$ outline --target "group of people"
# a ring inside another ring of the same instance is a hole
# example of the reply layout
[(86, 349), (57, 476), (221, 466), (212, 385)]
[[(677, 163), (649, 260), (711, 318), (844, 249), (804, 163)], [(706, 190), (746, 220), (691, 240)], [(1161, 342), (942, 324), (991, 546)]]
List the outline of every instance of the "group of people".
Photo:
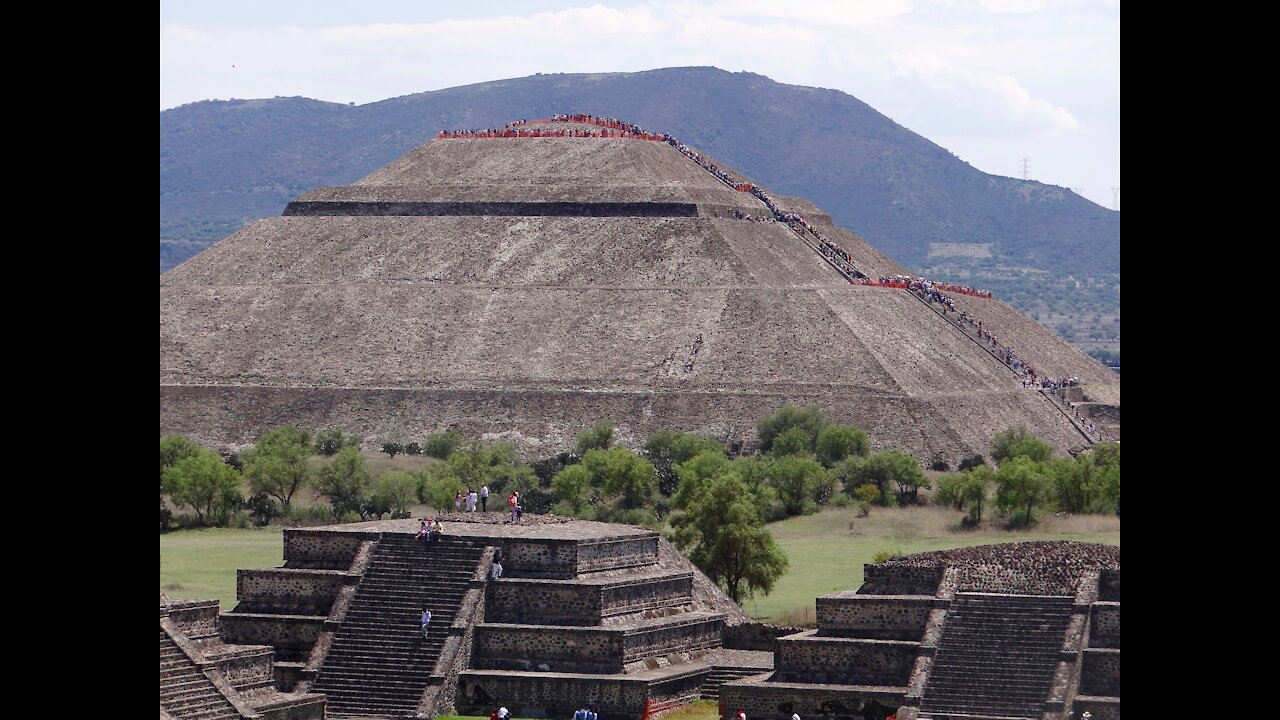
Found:
[[(500, 128), (486, 128), (475, 130), (441, 130), (437, 135), (437, 139), (519, 138), (561, 137), (624, 138), (664, 142), (669, 140), (669, 136), (663, 133), (651, 133), (643, 130), (640, 126), (612, 118), (601, 118), (590, 115), (557, 115), (548, 118), (531, 120), (524, 119), (511, 122)], [(553, 122), (571, 122), (596, 125), (603, 129), (599, 131), (579, 129), (535, 128), (526, 129), (522, 127), (531, 123), (542, 124)]]
[(478, 492), (473, 489), (468, 487), (465, 493), (460, 489), (455, 493), (454, 503), (455, 511), (461, 511), (464, 504), (467, 512), (477, 512), (477, 504), (481, 512), (487, 512), (487, 502), (490, 492), (488, 486), (484, 485)]
[(443, 536), (443, 526), (439, 518), (434, 516), (426, 518), (420, 518), (420, 528), (415, 538), (415, 540), (424, 544), (441, 540)]

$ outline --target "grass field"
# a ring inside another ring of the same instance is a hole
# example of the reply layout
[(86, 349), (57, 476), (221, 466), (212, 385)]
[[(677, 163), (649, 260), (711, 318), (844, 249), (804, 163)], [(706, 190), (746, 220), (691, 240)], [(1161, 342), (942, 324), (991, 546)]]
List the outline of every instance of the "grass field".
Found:
[(282, 527), (275, 526), (257, 529), (208, 529), (176, 531), (160, 535), (160, 589), (171, 597), (186, 599), (218, 599), (224, 612), (236, 605), (236, 570), (280, 566), (283, 562), (283, 548)]
[(962, 513), (934, 507), (874, 508), (869, 517), (859, 518), (856, 508), (828, 509), (814, 515), (797, 517), (768, 525), (778, 543), (790, 560), (790, 569), (777, 583), (772, 593), (743, 601), (744, 609), (754, 616), (776, 622), (812, 623), (815, 597), (838, 590), (854, 589), (863, 583), (863, 564), (872, 562), (876, 552), (891, 550), (904, 554), (984, 544), (1038, 540), (1072, 540), (1120, 545), (1120, 519), (1113, 516), (1093, 516), (1047, 517), (1031, 531), (1010, 532), (997, 528), (963, 531), (956, 529)]
[[(792, 564), (771, 594), (746, 600), (743, 606), (751, 615), (776, 622), (802, 624), (812, 622), (815, 597), (834, 591), (857, 588), (863, 581), (863, 564), (872, 562), (875, 554), (882, 551), (909, 553), (993, 543), (1051, 539), (1120, 544), (1120, 519), (1113, 516), (1049, 516), (1030, 531), (1011, 532), (992, 527), (967, 532), (956, 529), (961, 513), (934, 507), (874, 508), (869, 517), (860, 518), (855, 508), (829, 508), (820, 513), (771, 524), (770, 529)], [(280, 566), (283, 552), (281, 527), (243, 530), (215, 529), (171, 532), (160, 536), (161, 589), (173, 598), (218, 599), (226, 611), (235, 605), (236, 569)]]

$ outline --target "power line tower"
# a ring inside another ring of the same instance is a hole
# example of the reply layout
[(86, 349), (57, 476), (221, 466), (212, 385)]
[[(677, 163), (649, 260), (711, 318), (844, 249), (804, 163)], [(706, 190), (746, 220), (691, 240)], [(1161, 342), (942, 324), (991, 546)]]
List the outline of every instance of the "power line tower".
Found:
[(1120, 191), (1120, 187), (1112, 187), (1113, 195), (1113, 209), (1118, 210), (1118, 206)]
[(1021, 158), (1022, 172), (1022, 179), (1027, 181), (1029, 174), (1029, 158), (1025, 157)]

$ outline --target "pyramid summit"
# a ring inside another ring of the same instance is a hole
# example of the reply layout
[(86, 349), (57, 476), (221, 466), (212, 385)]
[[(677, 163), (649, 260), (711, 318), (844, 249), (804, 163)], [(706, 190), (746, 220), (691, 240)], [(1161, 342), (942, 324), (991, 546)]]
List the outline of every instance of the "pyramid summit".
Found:
[[(758, 418), (787, 403), (818, 405), (831, 419), (864, 427), (874, 445), (950, 462), (986, 448), (992, 433), (1020, 423), (1062, 450), (1119, 435), (1119, 377), (1028, 318), (973, 289), (905, 281), (906, 270), (802, 199), (777, 196), (723, 164), (661, 133), (591, 116), (559, 116), (475, 132), (449, 131), (350, 186), (317, 188), (289, 204), (282, 216), (257, 221), (161, 276), (160, 347), (161, 433), (181, 432), (205, 444), (250, 443), (272, 425), (338, 426), (372, 441), (394, 427), (411, 439), (453, 426), (465, 435), (498, 434), (535, 455), (569, 448), (578, 432), (601, 417), (616, 421), (623, 439), (636, 442), (662, 426), (697, 432), (750, 447)], [(1031, 380), (1071, 385), (1055, 394), (1025, 385)]]

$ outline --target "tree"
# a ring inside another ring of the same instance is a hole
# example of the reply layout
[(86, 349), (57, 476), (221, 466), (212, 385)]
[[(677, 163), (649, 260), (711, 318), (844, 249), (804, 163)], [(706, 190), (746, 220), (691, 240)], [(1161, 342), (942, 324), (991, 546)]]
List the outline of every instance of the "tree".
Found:
[(698, 494), (686, 509), (673, 520), (675, 528), (672, 539), (708, 577), (722, 586), (731, 599), (739, 603), (759, 591), (768, 594), (789, 566), (788, 559), (765, 528), (750, 490), (736, 474), (728, 473), (715, 478), (704, 492)]
[(554, 477), (551, 484), (554, 496), (558, 501), (565, 503), (574, 514), (581, 512), (582, 507), (591, 500), (591, 477), (585, 466), (581, 464), (575, 464), (565, 468)]
[(175, 465), (183, 459), (197, 454), (202, 449), (197, 444), (180, 434), (171, 434), (160, 438), (160, 473), (162, 480), (165, 469)]
[(644, 446), (647, 458), (654, 465), (658, 480), (658, 490), (664, 496), (672, 496), (676, 491), (679, 480), (674, 468), (678, 464), (685, 462), (704, 451), (725, 455), (724, 447), (715, 440), (671, 429), (660, 429), (651, 435)]
[(774, 438), (770, 453), (773, 457), (778, 458), (796, 455), (808, 455), (812, 449), (812, 439), (805, 429), (798, 427), (791, 427)]
[(359, 512), (363, 503), (368, 500), (372, 485), (371, 477), (365, 466), (364, 458), (356, 448), (346, 447), (336, 453), (330, 461), (321, 467), (315, 478), (314, 488), (318, 494), (329, 498), (335, 518), (339, 518), (349, 511)]
[(319, 454), (330, 457), (346, 446), (359, 446), (359, 439), (353, 436), (347, 436), (341, 428), (329, 428), (316, 433), (313, 448), (314, 454)]
[(234, 469), (225, 464), (217, 453), (202, 448), (182, 459), (164, 471), (162, 478), (163, 483), (176, 504), (189, 506), (196, 512), (198, 521), (202, 524), (225, 519), (229, 512), (241, 502), (241, 477)]
[(961, 460), (957, 467), (958, 470), (962, 472), (978, 466), (986, 464), (984, 457), (980, 454), (974, 454)]
[(1045, 462), (1051, 457), (1053, 450), (1052, 446), (1037, 438), (1024, 426), (1020, 426), (1010, 427), (997, 433), (992, 440), (991, 451), (992, 459), (997, 463), (1002, 463), (1008, 459), (1016, 457), (1027, 457), (1036, 462)]
[(867, 483), (875, 485), (881, 492), (886, 501), (889, 493), (896, 490), (898, 502), (915, 502), (918, 488), (931, 486), (916, 462), (912, 457), (895, 449), (870, 455), (865, 458), (847, 460), (837, 467), (837, 473), (843, 481), (846, 489)]
[(391, 513), (393, 518), (409, 516), (408, 507), (415, 499), (419, 481), (411, 474), (404, 471), (392, 470), (384, 473), (378, 478), (374, 486), (373, 501), (379, 517), (384, 513)]
[(853, 456), (866, 456), (870, 450), (869, 442), (865, 432), (855, 427), (832, 424), (823, 428), (818, 434), (815, 444), (815, 453), (825, 467), (830, 468), (846, 458)]
[(451, 473), (448, 464), (437, 464), (431, 466), (417, 475), (418, 481), (418, 496), (421, 501), (433, 507), (439, 513), (449, 512), (452, 508), (452, 504), (456, 493), (460, 486), (458, 479)]
[(433, 434), (427, 437), (423, 447), (423, 452), (427, 455), (442, 460), (446, 460), (462, 445), (463, 439), (459, 433), (453, 430)]
[(619, 496), (619, 507), (625, 510), (642, 508), (656, 489), (657, 481), (654, 467), (648, 460), (639, 457), (624, 447), (614, 447), (606, 450), (596, 449), (587, 450), (583, 457), (582, 464), (589, 476), (593, 486), (601, 488), (608, 494)]
[(395, 455), (403, 452), (403, 444), (396, 442), (384, 442), (382, 445), (382, 452), (388, 454), (393, 459)]
[(815, 495), (827, 477), (827, 473), (820, 463), (810, 457), (791, 455), (774, 460), (769, 470), (769, 474), (773, 485), (787, 510), (788, 514), (793, 515), (816, 511), (817, 507)]
[(1052, 480), (1052, 495), (1058, 509), (1069, 513), (1086, 513), (1113, 510), (1118, 501), (1119, 489), (1119, 443), (1101, 443), (1089, 451), (1072, 458), (1052, 458), (1045, 467)]
[(270, 429), (260, 438), (255, 447), (244, 452), (242, 456), (245, 476), (253, 493), (266, 493), (280, 502), (282, 512), (286, 514), (290, 511), (292, 495), (306, 483), (311, 473), (308, 461), (313, 448), (308, 433), (295, 425), (289, 424)]
[(578, 436), (575, 453), (579, 456), (584, 456), (589, 449), (607, 450), (612, 444), (615, 427), (610, 420), (600, 420)]
[(1019, 456), (1003, 462), (996, 476), (997, 489), (996, 502), (1002, 512), (1011, 513), (1019, 509), (1024, 510), (1021, 519), (1015, 516), (1011, 522), (1016, 526), (1028, 526), (1034, 522), (1034, 507), (1046, 497), (1051, 487), (1051, 480), (1045, 471), (1043, 465), (1027, 457)]
[(981, 522), (983, 507), (995, 477), (995, 472), (990, 466), (983, 464), (964, 472), (952, 474), (939, 478), (937, 494), (935, 498), (938, 503), (951, 505), (957, 510), (963, 510), (967, 504), (969, 510), (964, 526), (975, 527)]
[(776, 438), (791, 427), (800, 427), (809, 437), (809, 447), (812, 447), (819, 433), (827, 423), (820, 409), (813, 406), (797, 406), (787, 404), (773, 414), (760, 419), (757, 424), (761, 453), (769, 453)]

